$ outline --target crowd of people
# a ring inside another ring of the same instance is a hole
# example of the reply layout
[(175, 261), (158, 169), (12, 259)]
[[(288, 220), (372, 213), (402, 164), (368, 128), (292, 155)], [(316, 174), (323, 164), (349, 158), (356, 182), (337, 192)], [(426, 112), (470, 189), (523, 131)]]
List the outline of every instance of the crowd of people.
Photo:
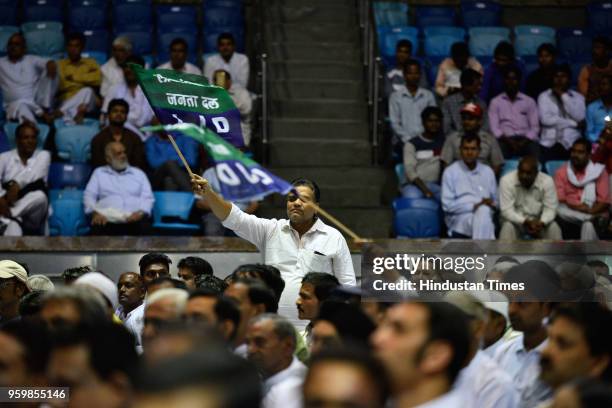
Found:
[[(38, 122), (52, 126), (99, 123), (100, 132), (92, 138), (90, 164), (95, 169), (85, 190), (84, 206), (86, 214), (91, 217), (91, 234), (118, 235), (148, 233), (153, 205), (153, 191), (192, 191), (189, 177), (164, 132), (148, 133), (140, 131), (141, 127), (158, 122), (129, 64), (145, 65), (143, 58), (132, 53), (132, 45), (127, 37), (117, 37), (113, 42), (111, 59), (100, 67), (93, 58), (82, 57), (86, 38), (79, 33), (66, 36), (66, 58), (55, 61), (27, 54), (27, 45), (23, 34), (17, 33), (8, 38), (7, 56), (0, 58), (0, 87), (8, 120), (20, 123), (15, 132), (15, 149), (0, 154), (0, 233), (4, 235), (43, 234), (48, 204), (45, 192), (51, 160), (59, 160), (51, 137), (44, 146), (51, 151), (37, 149)], [(235, 39), (229, 32), (218, 36), (218, 52), (205, 58), (203, 71), (188, 61), (188, 43), (178, 36), (170, 45), (170, 60), (157, 68), (205, 76), (210, 83), (225, 87), (241, 114), (241, 128), (245, 145), (249, 146), (251, 135), (250, 118), (253, 102), (247, 87), (249, 79), (249, 59), (235, 50)], [(204, 151), (192, 138), (177, 136), (176, 141), (192, 169), (202, 174), (208, 166)], [(200, 199), (195, 204), (191, 220), (201, 224), (206, 235), (222, 235), (226, 232), (210, 215), (205, 203)], [(257, 202), (245, 202), (244, 209), (252, 213), (257, 209)]]
[[(470, 53), (466, 43), (454, 43), (450, 56), (440, 64), (433, 92), (424, 85), (421, 62), (411, 58), (412, 44), (407, 40), (399, 40), (396, 53), (397, 64), (385, 77), (394, 152), (402, 153), (406, 181), (400, 188), (403, 197), (438, 200), (441, 204), (449, 237), (484, 239), (514, 239), (531, 238), (596, 240), (609, 238), (612, 231), (609, 208), (612, 165), (612, 64), (609, 39), (597, 36), (592, 42), (592, 62), (582, 68), (578, 77), (577, 91), (571, 89), (572, 73), (568, 64), (557, 63), (555, 46), (545, 43), (538, 48), (539, 68), (527, 74), (510, 43), (500, 42), (495, 49), (493, 61), (485, 70)], [(546, 174), (541, 170), (551, 161), (568, 161), (552, 174)], [(517, 170), (501, 174), (506, 160), (520, 160)]]

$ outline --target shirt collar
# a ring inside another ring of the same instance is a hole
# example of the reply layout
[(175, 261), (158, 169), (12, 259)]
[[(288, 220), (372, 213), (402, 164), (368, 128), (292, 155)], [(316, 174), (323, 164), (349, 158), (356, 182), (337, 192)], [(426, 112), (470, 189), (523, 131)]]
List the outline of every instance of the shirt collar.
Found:
[[(321, 219), (317, 217), (317, 218), (314, 223), (311, 227), (304, 235), (311, 234), (317, 232), (327, 233), (326, 226)], [(290, 220), (286, 220), (286, 224), (284, 225), (283, 225), (282, 229), (286, 231), (293, 230), (292, 226), (291, 228)]]
[(479, 173), (480, 170), (482, 165), (481, 164), (478, 160), (476, 163), (476, 166), (472, 170), (468, 168), (466, 164), (462, 161), (464, 160), (459, 160), (460, 165), (463, 170), (467, 172), (475, 174)]
[(414, 95), (414, 97), (412, 94), (404, 84), (404, 86), (402, 90), (402, 94), (405, 96), (416, 99), (423, 95), (424, 91), (421, 87), (418, 87), (416, 92)]
[(301, 364), (298, 359), (294, 356), (290, 365), (285, 369), (279, 372), (268, 378), (265, 382), (265, 387), (269, 390), (273, 386), (282, 382), (296, 375), (299, 375), (299, 373), (302, 369)]
[(548, 338), (547, 338), (534, 348), (528, 351), (525, 349), (524, 342), (524, 335), (522, 334), (516, 338), (517, 343), (516, 354), (525, 353), (531, 353), (533, 352), (539, 355), (546, 346), (548, 341)]
[(502, 98), (506, 100), (511, 102), (515, 102), (519, 100), (523, 100), (525, 96), (522, 92), (518, 92), (514, 100), (511, 99), (508, 94), (504, 91), (501, 95), (502, 95)]
[(128, 164), (127, 168), (123, 171), (119, 172), (115, 170), (109, 165), (104, 166), (103, 168), (107, 173), (115, 175), (120, 175), (131, 174), (133, 170), (133, 168), (132, 166)]

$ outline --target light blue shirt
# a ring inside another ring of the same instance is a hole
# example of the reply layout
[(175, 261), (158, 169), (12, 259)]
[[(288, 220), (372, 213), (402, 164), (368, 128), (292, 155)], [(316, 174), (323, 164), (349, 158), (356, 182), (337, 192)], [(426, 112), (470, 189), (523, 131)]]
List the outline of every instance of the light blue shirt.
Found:
[(85, 189), (83, 198), (86, 215), (92, 213), (96, 205), (101, 208), (111, 208), (130, 213), (141, 211), (150, 216), (153, 206), (154, 198), (149, 181), (143, 171), (135, 167), (129, 166), (122, 172), (117, 172), (108, 165), (95, 169)]
[(421, 115), (422, 111), (427, 107), (432, 106), (436, 106), (434, 95), (428, 90), (422, 88), (418, 88), (416, 94), (412, 95), (405, 86), (401, 89), (392, 93), (389, 100), (389, 113), (391, 125), (394, 135), (404, 143), (408, 142), (412, 138), (418, 136), (423, 133), (424, 129), (422, 124)]
[(552, 389), (539, 379), (540, 373), (540, 360), (541, 352), (546, 346), (547, 340), (544, 341), (534, 349), (527, 351), (524, 346), (523, 340), (524, 336), (522, 334), (509, 341), (499, 348), (496, 353), (494, 359), (498, 364), (514, 381), (516, 387), (521, 397), (521, 402), (520, 406), (526, 408), (532, 408), (537, 406), (542, 402), (552, 397)]
[(497, 195), (497, 187), (494, 171), (488, 166), (479, 162), (473, 170), (469, 169), (462, 160), (455, 162), (445, 169), (442, 179), (442, 191), (441, 200), (447, 226), (450, 232), (456, 232), (465, 235), (472, 236), (472, 229), (471, 225), (474, 212), (474, 206), (480, 202), (485, 198), (491, 198), (498, 206)]
[(606, 108), (601, 98), (589, 104), (587, 108), (586, 117), (587, 128), (586, 133), (587, 138), (592, 142), (597, 142), (598, 138), (605, 125), (604, 117), (608, 116), (612, 116), (612, 108)]

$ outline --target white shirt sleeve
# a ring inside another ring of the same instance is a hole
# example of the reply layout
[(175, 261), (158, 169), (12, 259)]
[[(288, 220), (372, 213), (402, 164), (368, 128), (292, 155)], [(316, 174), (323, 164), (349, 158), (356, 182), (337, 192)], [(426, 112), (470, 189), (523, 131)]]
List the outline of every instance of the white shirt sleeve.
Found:
[(149, 216), (152, 214), (152, 210), (154, 202), (154, 196), (149, 181), (144, 172), (137, 169), (133, 170), (137, 170), (138, 177), (142, 180), (140, 181), (142, 188), (139, 200), (140, 202), (140, 208), (138, 208)]
[(237, 56), (240, 56), (240, 62), (238, 65), (236, 75), (237, 76), (236, 81), (238, 83), (243, 87), (246, 88), (248, 84), (249, 75), (250, 67), (249, 61), (247, 56), (243, 54), (237, 54)]
[(263, 219), (251, 214), (247, 214), (239, 209), (235, 204), (232, 204), (232, 208), (228, 216), (222, 223), (223, 226), (235, 232), (240, 237), (252, 243), (261, 251), (268, 237), (277, 224), (276, 220)]
[(99, 177), (101, 173), (99, 168), (94, 171), (84, 191), (83, 198), (84, 208), (85, 214), (91, 214), (98, 200), (99, 192), (100, 189), (99, 184)]
[(338, 252), (334, 257), (332, 261), (333, 265), (333, 273), (342, 285), (352, 286), (356, 286), (356, 278), (353, 266), (351, 255), (346, 241), (342, 235), (339, 232), (340, 248)]

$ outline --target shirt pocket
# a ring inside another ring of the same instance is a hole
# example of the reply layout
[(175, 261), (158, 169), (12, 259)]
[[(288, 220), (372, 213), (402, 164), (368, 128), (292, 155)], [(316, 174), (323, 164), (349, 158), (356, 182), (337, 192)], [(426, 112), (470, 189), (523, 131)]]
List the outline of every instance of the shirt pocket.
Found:
[(307, 272), (325, 272), (332, 273), (332, 255), (326, 255), (321, 252), (314, 250), (309, 249), (305, 249), (303, 258), (305, 267)]

